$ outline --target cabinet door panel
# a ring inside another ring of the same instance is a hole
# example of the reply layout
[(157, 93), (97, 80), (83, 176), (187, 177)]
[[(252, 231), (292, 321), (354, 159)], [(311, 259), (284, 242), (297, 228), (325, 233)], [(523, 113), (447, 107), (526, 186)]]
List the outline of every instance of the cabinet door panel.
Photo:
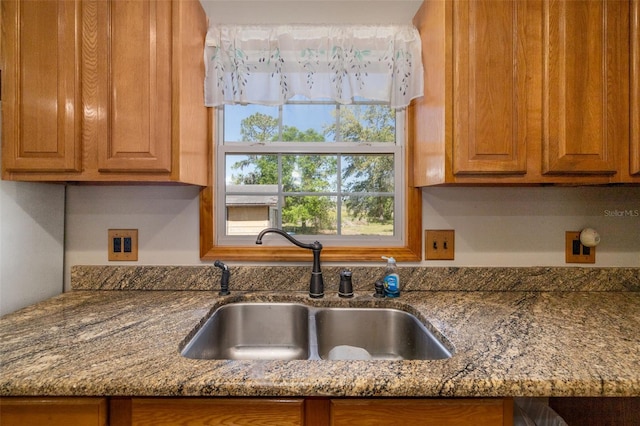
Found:
[(80, 426), (107, 426), (107, 406), (105, 398), (91, 398), (87, 397), (69, 398), (3, 397), (0, 401), (0, 423), (4, 426), (27, 426), (34, 425), (65, 426), (69, 425)]
[(131, 426), (156, 426), (181, 424), (198, 425), (262, 425), (295, 426), (303, 424), (303, 407), (304, 401), (300, 399), (251, 399), (247, 398), (235, 399), (211, 399), (185, 398), (167, 399), (157, 398), (153, 399), (133, 398), (131, 405)]
[(171, 168), (171, 28), (171, 1), (119, 1), (101, 3), (107, 24), (107, 56), (110, 60), (107, 71), (106, 91), (106, 116), (98, 153), (98, 170), (103, 171), (140, 171), (169, 172)]
[(401, 424), (405, 426), (461, 426), (465, 425), (486, 426), (503, 426), (512, 422), (513, 414), (512, 400), (472, 400), (396, 400), (362, 399), (346, 400), (334, 399), (331, 402), (331, 426), (338, 426), (367, 426)]
[(614, 174), (616, 170), (615, 147), (628, 142), (628, 91), (629, 55), (628, 51), (629, 27), (628, 20), (629, 2), (599, 0), (595, 1), (545, 1), (543, 8), (543, 173), (575, 173)]
[(499, 2), (490, 1), (462, 1), (453, 3), (454, 49), (457, 54), (454, 58), (454, 99), (453, 106), (454, 174), (481, 173), (497, 173), (524, 174), (526, 170), (526, 106), (524, 44), (526, 2)]
[(3, 34), (2, 41), (4, 80), (3, 84), (3, 162), (5, 171), (35, 172), (44, 170), (55, 172), (81, 171), (81, 120), (80, 79), (77, 71), (80, 52), (79, 30), (80, 16), (80, 1), (2, 1)]

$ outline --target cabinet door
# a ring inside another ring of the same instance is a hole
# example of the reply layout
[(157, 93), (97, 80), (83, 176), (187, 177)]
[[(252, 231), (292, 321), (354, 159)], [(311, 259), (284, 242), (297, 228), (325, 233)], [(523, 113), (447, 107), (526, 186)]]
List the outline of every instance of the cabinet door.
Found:
[(172, 2), (160, 0), (119, 0), (94, 2), (91, 7), (95, 8), (95, 24), (98, 28), (96, 43), (85, 43), (86, 55), (95, 58), (93, 72), (85, 73), (87, 84), (94, 86), (95, 96), (91, 98), (91, 93), (87, 93), (87, 98), (94, 100), (97, 107), (93, 130), (87, 127), (85, 142), (98, 146), (98, 171), (103, 172), (167, 172), (171, 172), (172, 116), (171, 112), (172, 98), (171, 63), (172, 33)]
[[(172, 398), (134, 398), (129, 401), (124, 400), (118, 405), (112, 405), (112, 426), (128, 425), (137, 426), (151, 425), (156, 426), (181, 424), (198, 425), (259, 425), (294, 426), (303, 425), (304, 399), (258, 399), (244, 398), (232, 399)], [(130, 413), (130, 421), (124, 417), (118, 411)], [(123, 407), (125, 402), (130, 403), (130, 407)]]
[(580, 1), (544, 1), (543, 9), (543, 174), (577, 173), (612, 174), (616, 172), (615, 149), (622, 144), (629, 145), (629, 105), (628, 101), (629, 61), (629, 2), (600, 0)]
[(526, 63), (525, 59), (526, 1), (506, 2), (490, 0), (453, 2), (453, 94), (453, 173), (457, 175), (464, 174), (522, 174), (526, 173)]
[(636, 176), (640, 176), (640, 0), (632, 0), (631, 13), (631, 111), (631, 133), (630, 156), (630, 173)]
[(34, 1), (2, 0), (2, 66), (3, 72), (2, 115), (3, 172), (7, 178), (9, 172), (35, 172), (40, 171), (63, 172), (75, 172), (81, 169), (81, 107), (79, 70), (80, 46), (80, 1)]
[(419, 400), (401, 399), (397, 400), (371, 399), (331, 399), (331, 426), (338, 426), (377, 425), (384, 426), (388, 425), (419, 426), (463, 426), (467, 425), (482, 426), (500, 426), (511, 425), (513, 420), (513, 404), (511, 400), (492, 399), (470, 400), (423, 399)]
[(0, 425), (5, 426), (38, 426), (42, 425), (57, 426), (65, 426), (69, 425), (80, 426), (107, 426), (107, 404), (105, 398), (39, 398), (3, 397), (0, 401)]

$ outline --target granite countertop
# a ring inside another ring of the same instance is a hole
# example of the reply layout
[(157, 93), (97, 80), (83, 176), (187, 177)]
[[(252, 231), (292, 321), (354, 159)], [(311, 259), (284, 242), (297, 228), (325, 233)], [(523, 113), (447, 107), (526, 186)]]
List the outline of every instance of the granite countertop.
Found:
[[(635, 269), (626, 272), (622, 291), (611, 288), (594, 291), (537, 291), (526, 286), (524, 291), (420, 289), (405, 272), (409, 289), (397, 299), (374, 299), (367, 287), (356, 286), (356, 298), (346, 300), (329, 293), (321, 300), (308, 299), (305, 290), (234, 290), (230, 296), (217, 296), (217, 290), (106, 290), (113, 282), (123, 283), (122, 278), (113, 279), (113, 273), (99, 270), (100, 279), (90, 273), (84, 274), (99, 283), (92, 289), (75, 290), (0, 318), (0, 395), (225, 396), (421, 396), (464, 397), (533, 396), (640, 396), (640, 294), (637, 290), (639, 271)], [(260, 361), (194, 360), (181, 357), (178, 350), (182, 341), (216, 306), (235, 301), (293, 301), (320, 306), (379, 306), (401, 308), (414, 314), (448, 339), (456, 351), (451, 359), (424, 361)], [(459, 273), (452, 270), (442, 274)]]

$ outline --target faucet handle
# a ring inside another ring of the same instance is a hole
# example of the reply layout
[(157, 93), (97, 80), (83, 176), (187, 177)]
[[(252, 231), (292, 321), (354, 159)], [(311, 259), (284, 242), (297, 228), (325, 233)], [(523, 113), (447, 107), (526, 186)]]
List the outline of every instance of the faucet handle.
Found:
[(374, 286), (375, 290), (374, 297), (377, 298), (384, 298), (385, 296), (384, 289), (384, 285), (383, 281), (379, 280), (377, 280)]
[(344, 298), (350, 298), (354, 296), (352, 282), (352, 272), (348, 270), (343, 270), (340, 274), (340, 282), (339, 287), (338, 296)]

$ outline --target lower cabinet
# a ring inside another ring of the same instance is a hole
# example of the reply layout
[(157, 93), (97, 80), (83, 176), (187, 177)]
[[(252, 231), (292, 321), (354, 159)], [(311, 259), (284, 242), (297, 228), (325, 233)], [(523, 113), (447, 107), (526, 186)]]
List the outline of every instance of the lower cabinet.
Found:
[(449, 426), (467, 425), (482, 426), (508, 426), (513, 424), (513, 401), (509, 399), (490, 398), (486, 399), (463, 399), (327, 398), (127, 398), (123, 397), (101, 398), (34, 398), (2, 397), (0, 401), (0, 422), (1, 426), (26, 425), (72, 425), (113, 426), (224, 425), (325, 426), (356, 425)]
[(331, 399), (330, 424), (334, 426), (376, 425), (429, 426), (461, 426), (465, 425), (484, 426), (504, 426), (513, 424), (513, 404), (512, 399), (383, 399)]
[(107, 398), (73, 397), (0, 397), (0, 425), (5, 426), (103, 426), (108, 425), (108, 409)]
[(111, 402), (111, 426), (154, 426), (187, 425), (193, 426), (208, 425), (233, 425), (237, 426), (252, 425), (274, 425), (291, 426), (304, 425), (304, 399), (300, 398), (283, 399), (267, 398), (113, 398)]
[(636, 426), (640, 425), (640, 397), (610, 397), (606, 398), (590, 397), (553, 397), (549, 399), (549, 406), (565, 420), (567, 424), (571, 425), (590, 426), (611, 425), (620, 426)]
[(464, 425), (487, 426), (505, 426), (513, 424), (513, 403), (511, 399), (432, 399), (320, 398), (285, 398), (281, 399), (267, 398), (134, 398), (130, 399), (111, 399), (111, 426), (121, 426), (174, 425), (178, 424), (201, 425), (260, 425), (291, 426), (295, 425), (316, 426), (400, 425), (405, 426), (460, 426)]

